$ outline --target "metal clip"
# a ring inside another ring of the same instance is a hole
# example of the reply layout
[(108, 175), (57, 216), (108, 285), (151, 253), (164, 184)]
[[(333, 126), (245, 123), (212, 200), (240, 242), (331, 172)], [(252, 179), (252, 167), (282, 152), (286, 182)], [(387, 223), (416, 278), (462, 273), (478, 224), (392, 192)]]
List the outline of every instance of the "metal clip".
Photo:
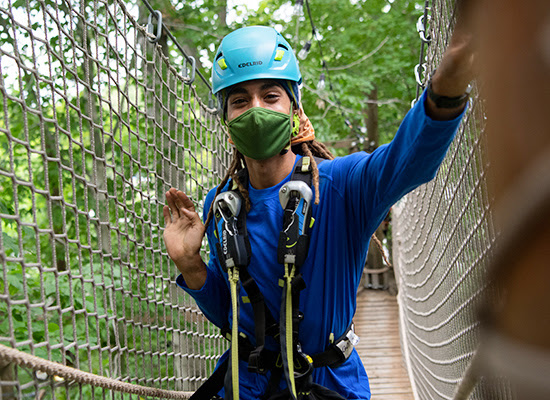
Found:
[(423, 69), (422, 74), (425, 74), (427, 67), (425, 63), (421, 64), (417, 64), (414, 69), (415, 76), (416, 82), (420, 87), (424, 88), (425, 86), (422, 81), (420, 74), (420, 66)]
[(214, 97), (212, 91), (212, 90), (209, 91), (208, 102), (208, 108), (212, 109), (216, 108), (220, 115), (223, 110), (221, 110), (221, 105), (219, 104), (218, 103), (217, 97)]
[[(419, 34), (421, 40), (425, 43), (430, 44), (432, 40), (430, 36), (426, 36), (426, 25), (424, 19), (424, 15), (421, 15), (418, 20), (416, 26), (416, 28)], [(427, 22), (429, 23), (431, 20), (431, 15), (427, 14)]]
[[(282, 186), (279, 192), (279, 198), (282, 208), (286, 210), (289, 201), (292, 196), (296, 196), (296, 201), (295, 205), (296, 209), (293, 210), (293, 214), (297, 217), (298, 227), (298, 235), (303, 235), (309, 227), (307, 221), (304, 219), (308, 212), (313, 195), (311, 189), (304, 181), (289, 181)], [(292, 224), (284, 230), (287, 231)]]
[(344, 361), (348, 359), (352, 352), (354, 347), (359, 343), (360, 337), (355, 334), (354, 329), (353, 323), (349, 330), (347, 331), (345, 336), (337, 341), (335, 345), (341, 352), (344, 358)]
[(245, 267), (249, 264), (250, 258), (248, 252), (248, 246), (246, 242), (246, 232), (240, 230), (238, 220), (241, 209), (241, 198), (231, 192), (225, 192), (218, 195), (214, 201), (214, 216), (216, 224), (216, 231), (219, 242), (216, 246), (223, 267), (225, 271), (235, 267)]
[(346, 336), (349, 340), (353, 346), (355, 346), (359, 343), (360, 339), (360, 338), (354, 331), (354, 325), (352, 325), (352, 328), (347, 332)]
[[(190, 85), (194, 82), (195, 78), (196, 70), (196, 60), (193, 56), (185, 57), (184, 55), (184, 61), (183, 65), (182, 74), (183, 77), (188, 79), (185, 83), (185, 84)], [(189, 77), (188, 69), (187, 67), (187, 63), (188, 59), (191, 60), (191, 73), (190, 71), (191, 76)]]
[(278, 254), (278, 262), (284, 264), (293, 264), (299, 267), (303, 264), (307, 255), (307, 247), (309, 243), (309, 239), (307, 233), (311, 226), (311, 212), (310, 205), (313, 194), (311, 188), (303, 181), (292, 180), (284, 184), (279, 191), (279, 199), (285, 213), (283, 231), (282, 230), (279, 237)]
[(162, 22), (162, 15), (160, 11), (156, 10), (154, 12), (149, 15), (148, 20), (147, 27), (147, 31), (150, 35), (154, 35), (155, 34), (152, 19), (153, 19), (153, 15), (156, 17), (157, 21), (157, 25), (156, 34), (154, 38), (147, 36), (147, 40), (152, 43), (156, 43), (160, 40), (162, 32), (163, 23)]
[(297, 193), (303, 197), (308, 205), (310, 203), (313, 195), (311, 189), (305, 182), (301, 181), (289, 181), (281, 187), (279, 193), (279, 197), (280, 203), (283, 209), (285, 209), (289, 200), (291, 193)]
[(351, 341), (350, 341), (347, 337), (342, 340), (338, 341), (335, 345), (341, 352), (345, 361), (350, 356), (352, 352), (354, 347)]
[[(215, 214), (218, 210), (223, 213), (225, 219), (236, 217), (239, 215), (241, 207), (241, 199), (230, 192), (223, 192), (216, 197), (214, 204), (214, 212)], [(225, 211), (229, 211), (230, 215)]]

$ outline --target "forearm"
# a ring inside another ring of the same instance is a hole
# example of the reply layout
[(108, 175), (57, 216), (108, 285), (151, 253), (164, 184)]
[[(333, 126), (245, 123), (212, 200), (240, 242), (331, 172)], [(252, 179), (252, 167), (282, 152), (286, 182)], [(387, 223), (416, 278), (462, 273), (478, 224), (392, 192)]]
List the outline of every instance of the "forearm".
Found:
[[(434, 95), (450, 98), (457, 98), (465, 94), (469, 85), (476, 75), (475, 56), (475, 45), (474, 36), (471, 21), (473, 14), (470, 8), (472, 1), (462, 1), (458, 4), (457, 19), (453, 33), (448, 46), (436, 71), (431, 80), (431, 88)], [(426, 112), (429, 117), (435, 120), (450, 120), (459, 116), (463, 112), (467, 100), (453, 108), (438, 107), (432, 99), (428, 98), (426, 102)]]
[(391, 143), (381, 146), (369, 155), (359, 153), (336, 160), (333, 175), (333, 183), (350, 201), (343, 207), (350, 211), (348, 218), (360, 222), (366, 227), (371, 224), (375, 225), (368, 228), (376, 229), (378, 221), (376, 218), (385, 216), (387, 209), (404, 195), (418, 186), (432, 179), (444, 157), (459, 125), (461, 114), (456, 118), (444, 121), (436, 121), (427, 116), (425, 105), (427, 94), (423, 93), (419, 101), (408, 113)]
[(176, 279), (176, 283), (179, 287), (187, 292), (193, 298), (200, 309), (209, 320), (219, 327), (224, 326), (227, 321), (229, 309), (230, 299), (229, 289), (226, 280), (221, 272), (221, 268), (217, 264), (216, 260), (211, 258), (209, 265), (205, 266), (205, 272), (206, 276), (203, 283), (197, 283), (198, 288), (191, 288), (193, 276), (184, 277), (183, 273)]

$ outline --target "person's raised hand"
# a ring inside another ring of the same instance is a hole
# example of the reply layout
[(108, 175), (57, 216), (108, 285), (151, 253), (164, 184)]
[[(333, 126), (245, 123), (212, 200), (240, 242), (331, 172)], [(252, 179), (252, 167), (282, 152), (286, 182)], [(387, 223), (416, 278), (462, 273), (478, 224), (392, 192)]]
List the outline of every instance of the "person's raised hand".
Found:
[[(448, 97), (458, 97), (464, 94), (472, 80), (477, 76), (476, 57), (476, 50), (477, 44), (476, 40), (475, 1), (471, 0), (457, 0), (456, 21), (453, 31), (452, 36), (435, 73), (432, 78), (432, 89), (435, 94)], [(436, 119), (450, 119), (456, 117), (462, 112), (463, 106), (457, 107), (457, 109), (438, 109), (432, 101), (428, 99), (428, 114)]]
[(204, 282), (205, 274), (205, 266), (200, 256), (200, 251), (205, 230), (204, 225), (196, 211), (193, 202), (181, 191), (172, 188), (165, 194), (167, 204), (163, 208), (163, 213), (165, 224), (163, 236), (168, 254), (183, 275), (186, 282), (189, 287), (201, 287)]
[(476, 76), (476, 31), (474, 1), (470, 0), (459, 0), (456, 4), (456, 21), (451, 38), (433, 80), (433, 88), (435, 93), (451, 97), (459, 96), (463, 94), (470, 83)]

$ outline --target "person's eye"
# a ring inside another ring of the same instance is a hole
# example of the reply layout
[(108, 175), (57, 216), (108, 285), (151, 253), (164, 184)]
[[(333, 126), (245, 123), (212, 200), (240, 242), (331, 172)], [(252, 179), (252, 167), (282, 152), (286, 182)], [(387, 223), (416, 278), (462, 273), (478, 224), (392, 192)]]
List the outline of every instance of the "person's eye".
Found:
[(238, 105), (245, 103), (245, 99), (243, 98), (236, 98), (232, 100), (231, 101), (230, 103), (235, 106)]

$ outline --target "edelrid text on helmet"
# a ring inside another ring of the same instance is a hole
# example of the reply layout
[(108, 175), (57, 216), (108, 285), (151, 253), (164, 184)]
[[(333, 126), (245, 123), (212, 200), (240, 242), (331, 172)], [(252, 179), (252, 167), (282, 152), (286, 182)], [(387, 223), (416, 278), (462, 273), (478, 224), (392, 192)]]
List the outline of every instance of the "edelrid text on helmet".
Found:
[(263, 61), (254, 61), (252, 62), (248, 62), (242, 63), (238, 65), (238, 68), (251, 67), (249, 66), (260, 65), (264, 64), (261, 62)]
[(236, 84), (246, 81), (258, 79), (275, 79), (286, 80), (301, 83), (301, 75), (296, 57), (291, 47), (284, 37), (273, 28), (264, 26), (252, 26), (236, 30), (224, 37), (216, 53), (212, 73), (213, 93), (216, 94), (221, 90)]

